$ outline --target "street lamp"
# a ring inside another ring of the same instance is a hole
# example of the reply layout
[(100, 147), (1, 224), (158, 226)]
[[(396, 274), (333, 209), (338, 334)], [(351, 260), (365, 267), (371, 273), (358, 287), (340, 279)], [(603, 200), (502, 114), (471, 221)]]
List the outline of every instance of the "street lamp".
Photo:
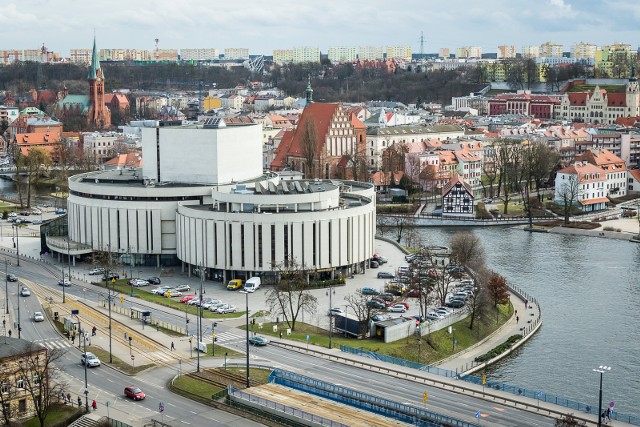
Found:
[(16, 237), (15, 236), (16, 254), (16, 263), (18, 267), (20, 266), (19, 259), (19, 235), (18, 224), (14, 223), (13, 222), (13, 226), (15, 231)]
[(70, 249), (70, 236), (68, 232), (67, 241), (67, 251), (68, 259), (67, 257), (68, 265), (68, 273), (69, 283), (71, 280), (71, 273), (70, 266), (71, 268)]
[(598, 419), (598, 427), (601, 427), (602, 423), (602, 390), (603, 378), (603, 374), (611, 370), (611, 367), (607, 366), (599, 366), (598, 370), (597, 368), (592, 370), (600, 374), (599, 391), (599, 400), (598, 415), (597, 413)]
[(61, 284), (62, 284), (63, 295), (63, 299), (62, 302), (65, 303), (66, 301), (66, 295), (65, 291), (66, 285), (65, 281), (64, 264), (64, 257), (62, 253), (61, 256), (61, 266), (62, 280)]
[(5, 258), (5, 300), (6, 312), (7, 316), (9, 314), (8, 295), (8, 263), (6, 257)]
[(246, 357), (246, 387), (249, 388), (250, 386), (249, 363), (249, 314), (248, 297), (249, 293), (243, 290), (239, 292), (246, 294), (245, 295), (246, 303)]
[(333, 316), (331, 310), (333, 306), (332, 305), (332, 295), (335, 294), (335, 290), (331, 286), (328, 291), (327, 294), (329, 297), (329, 328), (330, 330), (329, 349), (332, 349), (332, 345), (333, 325)]
[(87, 365), (86, 341), (86, 338), (82, 332), (81, 323), (78, 316), (80, 310), (75, 309), (71, 310), (72, 316), (75, 316), (78, 322), (79, 338), (82, 333), (83, 336), (82, 338), (84, 342), (84, 370), (85, 388), (84, 392), (85, 396), (85, 409), (87, 413), (89, 412), (88, 395), (88, 388)]

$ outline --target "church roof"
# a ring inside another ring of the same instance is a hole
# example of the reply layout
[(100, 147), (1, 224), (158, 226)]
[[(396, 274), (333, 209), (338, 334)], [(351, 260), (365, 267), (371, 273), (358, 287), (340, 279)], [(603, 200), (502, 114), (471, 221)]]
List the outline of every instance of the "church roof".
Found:
[(98, 74), (98, 70), (100, 69), (99, 54), (98, 49), (97, 51), (95, 36), (94, 37), (94, 41), (92, 55), (92, 60), (88, 76), (89, 79), (96, 79)]
[(89, 109), (90, 105), (89, 100), (89, 95), (68, 95), (58, 102), (58, 107), (63, 110), (65, 107), (70, 108), (74, 108), (78, 105), (82, 106), (81, 111), (82, 113), (86, 113)]

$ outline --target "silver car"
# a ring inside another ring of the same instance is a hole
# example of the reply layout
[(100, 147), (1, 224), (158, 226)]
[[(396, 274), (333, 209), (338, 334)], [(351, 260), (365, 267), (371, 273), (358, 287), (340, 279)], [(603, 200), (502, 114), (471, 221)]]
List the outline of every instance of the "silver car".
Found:
[(101, 363), (98, 357), (94, 354), (90, 352), (86, 352), (86, 353), (81, 354), (81, 363), (84, 364), (89, 367), (96, 367), (101, 365)]

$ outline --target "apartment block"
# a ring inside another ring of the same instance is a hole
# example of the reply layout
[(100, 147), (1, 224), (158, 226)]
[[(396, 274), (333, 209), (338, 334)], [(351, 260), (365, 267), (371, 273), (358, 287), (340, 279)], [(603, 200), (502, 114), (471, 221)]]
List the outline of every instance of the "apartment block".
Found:
[(516, 58), (516, 47), (513, 45), (503, 45), (497, 47), (497, 58), (499, 59), (503, 59)]
[(231, 59), (235, 60), (240, 59), (248, 59), (249, 57), (249, 49), (247, 48), (225, 48), (224, 51), (224, 58), (227, 59)]
[(293, 47), (293, 62), (296, 63), (308, 63), (306, 62), (319, 63), (320, 61), (320, 49), (316, 47)]
[(456, 48), (455, 52), (456, 56), (456, 58), (480, 58), (482, 55), (482, 47), (477, 47), (468, 46), (464, 47)]
[(558, 58), (563, 56), (563, 45), (550, 42), (546, 42), (540, 45), (539, 56), (544, 57), (558, 57)]
[(595, 59), (597, 48), (597, 46), (592, 44), (580, 42), (575, 44), (571, 46), (571, 58), (582, 59)]
[(344, 46), (338, 46), (336, 47), (329, 47), (328, 52), (328, 58), (332, 63), (345, 62), (354, 62), (357, 58), (357, 51), (356, 47)]
[(439, 58), (441, 58), (448, 59), (450, 56), (450, 49), (448, 48), (440, 48), (439, 51)]
[(526, 59), (532, 58), (536, 58), (540, 57), (540, 47), (538, 46), (527, 45), (522, 47), (521, 54), (522, 52), (522, 57)]
[(152, 58), (157, 61), (177, 61), (179, 56), (177, 49), (157, 49), (153, 51)]
[(386, 46), (386, 59), (403, 59), (409, 61), (412, 59), (412, 48), (409, 46)]
[(48, 55), (43, 53), (38, 49), (27, 49), (23, 50), (0, 50), (0, 63), (8, 63), (20, 61), (21, 62), (31, 61), (34, 62), (47, 62)]
[(183, 49), (180, 49), (180, 60), (193, 60), (202, 61), (215, 60), (219, 58), (220, 54), (220, 50), (216, 48), (187, 48)]
[(384, 59), (384, 48), (381, 46), (360, 46), (358, 49), (358, 59), (363, 60), (367, 60), (372, 61)]
[(277, 64), (280, 64), (289, 63), (293, 61), (293, 50), (291, 49), (277, 49), (272, 51), (273, 57), (273, 62)]

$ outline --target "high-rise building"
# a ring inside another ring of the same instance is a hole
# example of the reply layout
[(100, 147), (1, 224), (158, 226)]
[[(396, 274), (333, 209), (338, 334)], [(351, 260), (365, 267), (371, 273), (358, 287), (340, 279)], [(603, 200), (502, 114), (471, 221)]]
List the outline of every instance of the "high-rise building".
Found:
[(439, 57), (441, 58), (448, 59), (450, 56), (450, 49), (448, 48), (440, 48), (439, 51)]
[(542, 57), (554, 57), (559, 58), (563, 56), (563, 45), (550, 42), (546, 42), (540, 45), (539, 56)]
[(273, 62), (277, 64), (280, 64), (289, 63), (293, 61), (293, 50), (291, 49), (276, 49), (274, 50), (273, 51)]
[(357, 51), (356, 47), (350, 46), (335, 46), (333, 47), (329, 47), (328, 52), (328, 58), (332, 63), (345, 62), (354, 62), (357, 58)]
[(249, 57), (249, 49), (247, 48), (225, 48), (224, 51), (224, 58), (227, 59), (237, 60), (238, 59), (248, 59)]
[(571, 50), (571, 58), (584, 59), (594, 59), (596, 55), (597, 46), (592, 44), (580, 42), (572, 45)]
[(497, 57), (498, 59), (502, 59), (515, 58), (516, 56), (516, 47), (513, 45), (502, 45), (497, 47)]
[(296, 63), (308, 63), (306, 62), (319, 63), (320, 61), (320, 52), (319, 48), (315, 47), (293, 47), (293, 62)]
[(527, 59), (540, 57), (540, 47), (538, 46), (526, 45), (522, 47), (522, 52), (521, 50), (522, 56), (523, 58)]
[(412, 59), (412, 50), (410, 46), (386, 46), (386, 52), (387, 50), (386, 57), (388, 59), (403, 59), (409, 61)]
[(384, 48), (381, 46), (360, 46), (358, 49), (358, 59), (365, 61), (366, 60), (372, 61), (384, 59)]
[(180, 49), (180, 60), (193, 60), (202, 61), (215, 60), (219, 58), (220, 53), (219, 49), (213, 48), (187, 48), (183, 49)]
[(468, 46), (464, 47), (456, 48), (456, 58), (480, 58), (482, 55), (482, 47), (477, 47)]

